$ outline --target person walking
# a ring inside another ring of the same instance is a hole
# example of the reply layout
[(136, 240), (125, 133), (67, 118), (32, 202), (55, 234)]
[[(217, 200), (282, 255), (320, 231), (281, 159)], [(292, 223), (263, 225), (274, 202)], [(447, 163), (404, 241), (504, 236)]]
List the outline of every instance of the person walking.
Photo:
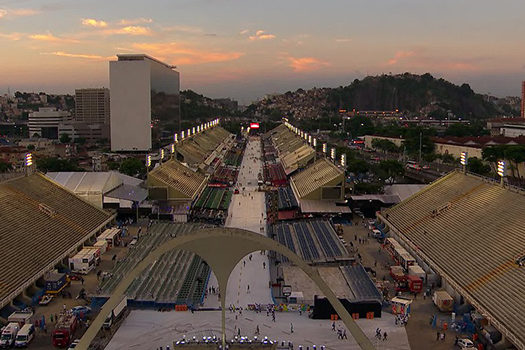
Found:
[(336, 326), (334, 321), (332, 324), (332, 331), (336, 331)]
[(386, 341), (387, 339), (387, 332), (385, 331), (383, 335), (383, 341)]
[(348, 339), (346, 333), (346, 329), (343, 329), (342, 339)]
[(293, 323), (289, 324), (291, 325), (290, 330), (291, 333), (294, 333)]

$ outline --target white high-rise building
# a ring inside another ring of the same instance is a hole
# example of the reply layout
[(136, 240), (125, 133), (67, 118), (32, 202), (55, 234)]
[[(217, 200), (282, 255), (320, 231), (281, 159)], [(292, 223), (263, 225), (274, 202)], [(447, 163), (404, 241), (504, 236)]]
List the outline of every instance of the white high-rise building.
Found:
[(71, 121), (71, 114), (66, 111), (59, 111), (55, 108), (51, 107), (42, 107), (37, 111), (30, 113), (29, 114), (28, 120), (29, 136), (32, 137), (52, 139), (59, 139), (59, 124), (65, 123)]
[(159, 61), (144, 54), (123, 54), (117, 56), (119, 60), (110, 62), (110, 117), (111, 151), (149, 151), (152, 146), (152, 129), (160, 125), (174, 125), (179, 126), (180, 120), (180, 82), (179, 73), (174, 70), (175, 67)]

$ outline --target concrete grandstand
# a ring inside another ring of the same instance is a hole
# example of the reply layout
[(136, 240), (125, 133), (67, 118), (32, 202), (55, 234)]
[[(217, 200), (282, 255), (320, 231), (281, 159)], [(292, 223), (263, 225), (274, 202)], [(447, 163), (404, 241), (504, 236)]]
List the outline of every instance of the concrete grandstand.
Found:
[(202, 167), (203, 163), (209, 166), (219, 151), (218, 149), (226, 140), (232, 136), (231, 134), (221, 127), (217, 126), (202, 132), (189, 138), (179, 141), (176, 146), (177, 158), (191, 167)]
[(476, 176), (455, 171), (443, 177), (397, 205), (382, 212), (378, 218), (386, 224), (392, 237), (396, 237), (426, 271), (429, 276), (435, 272), (441, 277), (442, 287), (453, 296), (460, 307), (470, 304), (493, 326), (501, 332), (506, 340), (521, 349), (525, 348), (525, 300), (522, 296), (525, 282), (525, 271), (520, 263), (525, 255), (525, 244), (522, 239), (525, 232), (525, 220), (522, 215), (525, 205), (525, 196), (522, 191), (503, 187), (499, 184)]
[(86, 242), (102, 231), (113, 219), (113, 215), (94, 206), (41, 174), (36, 174), (16, 178), (0, 183), (0, 217), (3, 225), (0, 230), (1, 242), (0, 266), (2, 266), (2, 273), (0, 277), (0, 308), (11, 310), (16, 307), (22, 308), (39, 301), (33, 297), (43, 293), (37, 282), (45, 273), (58, 267), (68, 268), (67, 258)]

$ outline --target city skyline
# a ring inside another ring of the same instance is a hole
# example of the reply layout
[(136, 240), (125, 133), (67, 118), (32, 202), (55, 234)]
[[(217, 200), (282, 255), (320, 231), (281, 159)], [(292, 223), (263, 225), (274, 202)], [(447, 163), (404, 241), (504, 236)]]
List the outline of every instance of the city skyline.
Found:
[(0, 42), (4, 49), (0, 67), (0, 91), (45, 91), (51, 93), (74, 93), (75, 88), (109, 86), (109, 60), (115, 60), (118, 53), (144, 53), (176, 66), (181, 74), (181, 89), (191, 89), (212, 97), (232, 97), (246, 103), (270, 93), (304, 88), (347, 85), (355, 78), (385, 73), (430, 73), (458, 84), (469, 83), (476, 92), (504, 96), (508, 95), (519, 96), (525, 69), (522, 59), (525, 50), (519, 44), (525, 28), (520, 18), (525, 9), (525, 4), (515, 1), (507, 1), (503, 4), (486, 1), (442, 1), (438, 3), (396, 0), (387, 2), (337, 1), (326, 3), (291, 1), (284, 3), (268, 3), (201, 0), (180, 2), (156, 1), (145, 9), (139, 1), (81, 1), (77, 2), (28, 0), (0, 2)]

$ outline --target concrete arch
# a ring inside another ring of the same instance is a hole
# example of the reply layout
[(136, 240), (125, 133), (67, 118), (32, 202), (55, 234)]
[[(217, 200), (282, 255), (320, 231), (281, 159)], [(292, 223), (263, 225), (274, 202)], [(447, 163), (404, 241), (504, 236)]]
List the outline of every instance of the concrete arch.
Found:
[(82, 350), (87, 348), (100, 329), (106, 317), (121, 299), (125, 291), (132, 282), (146, 267), (165, 253), (174, 249), (183, 249), (193, 252), (203, 258), (210, 266), (216, 275), (221, 292), (222, 322), (222, 340), (224, 346), (225, 340), (225, 306), (227, 282), (231, 272), (242, 258), (251, 253), (262, 250), (272, 250), (287, 257), (292, 262), (303, 270), (316, 284), (328, 299), (360, 347), (365, 350), (375, 349), (371, 342), (353, 320), (351, 316), (319, 274), (317, 270), (311, 267), (297, 255), (280, 243), (263, 235), (240, 229), (232, 228), (210, 228), (199, 230), (195, 233), (177, 237), (161, 245), (152, 252), (142, 261), (118, 284), (109, 300), (104, 305), (100, 312), (82, 338), (77, 348)]

